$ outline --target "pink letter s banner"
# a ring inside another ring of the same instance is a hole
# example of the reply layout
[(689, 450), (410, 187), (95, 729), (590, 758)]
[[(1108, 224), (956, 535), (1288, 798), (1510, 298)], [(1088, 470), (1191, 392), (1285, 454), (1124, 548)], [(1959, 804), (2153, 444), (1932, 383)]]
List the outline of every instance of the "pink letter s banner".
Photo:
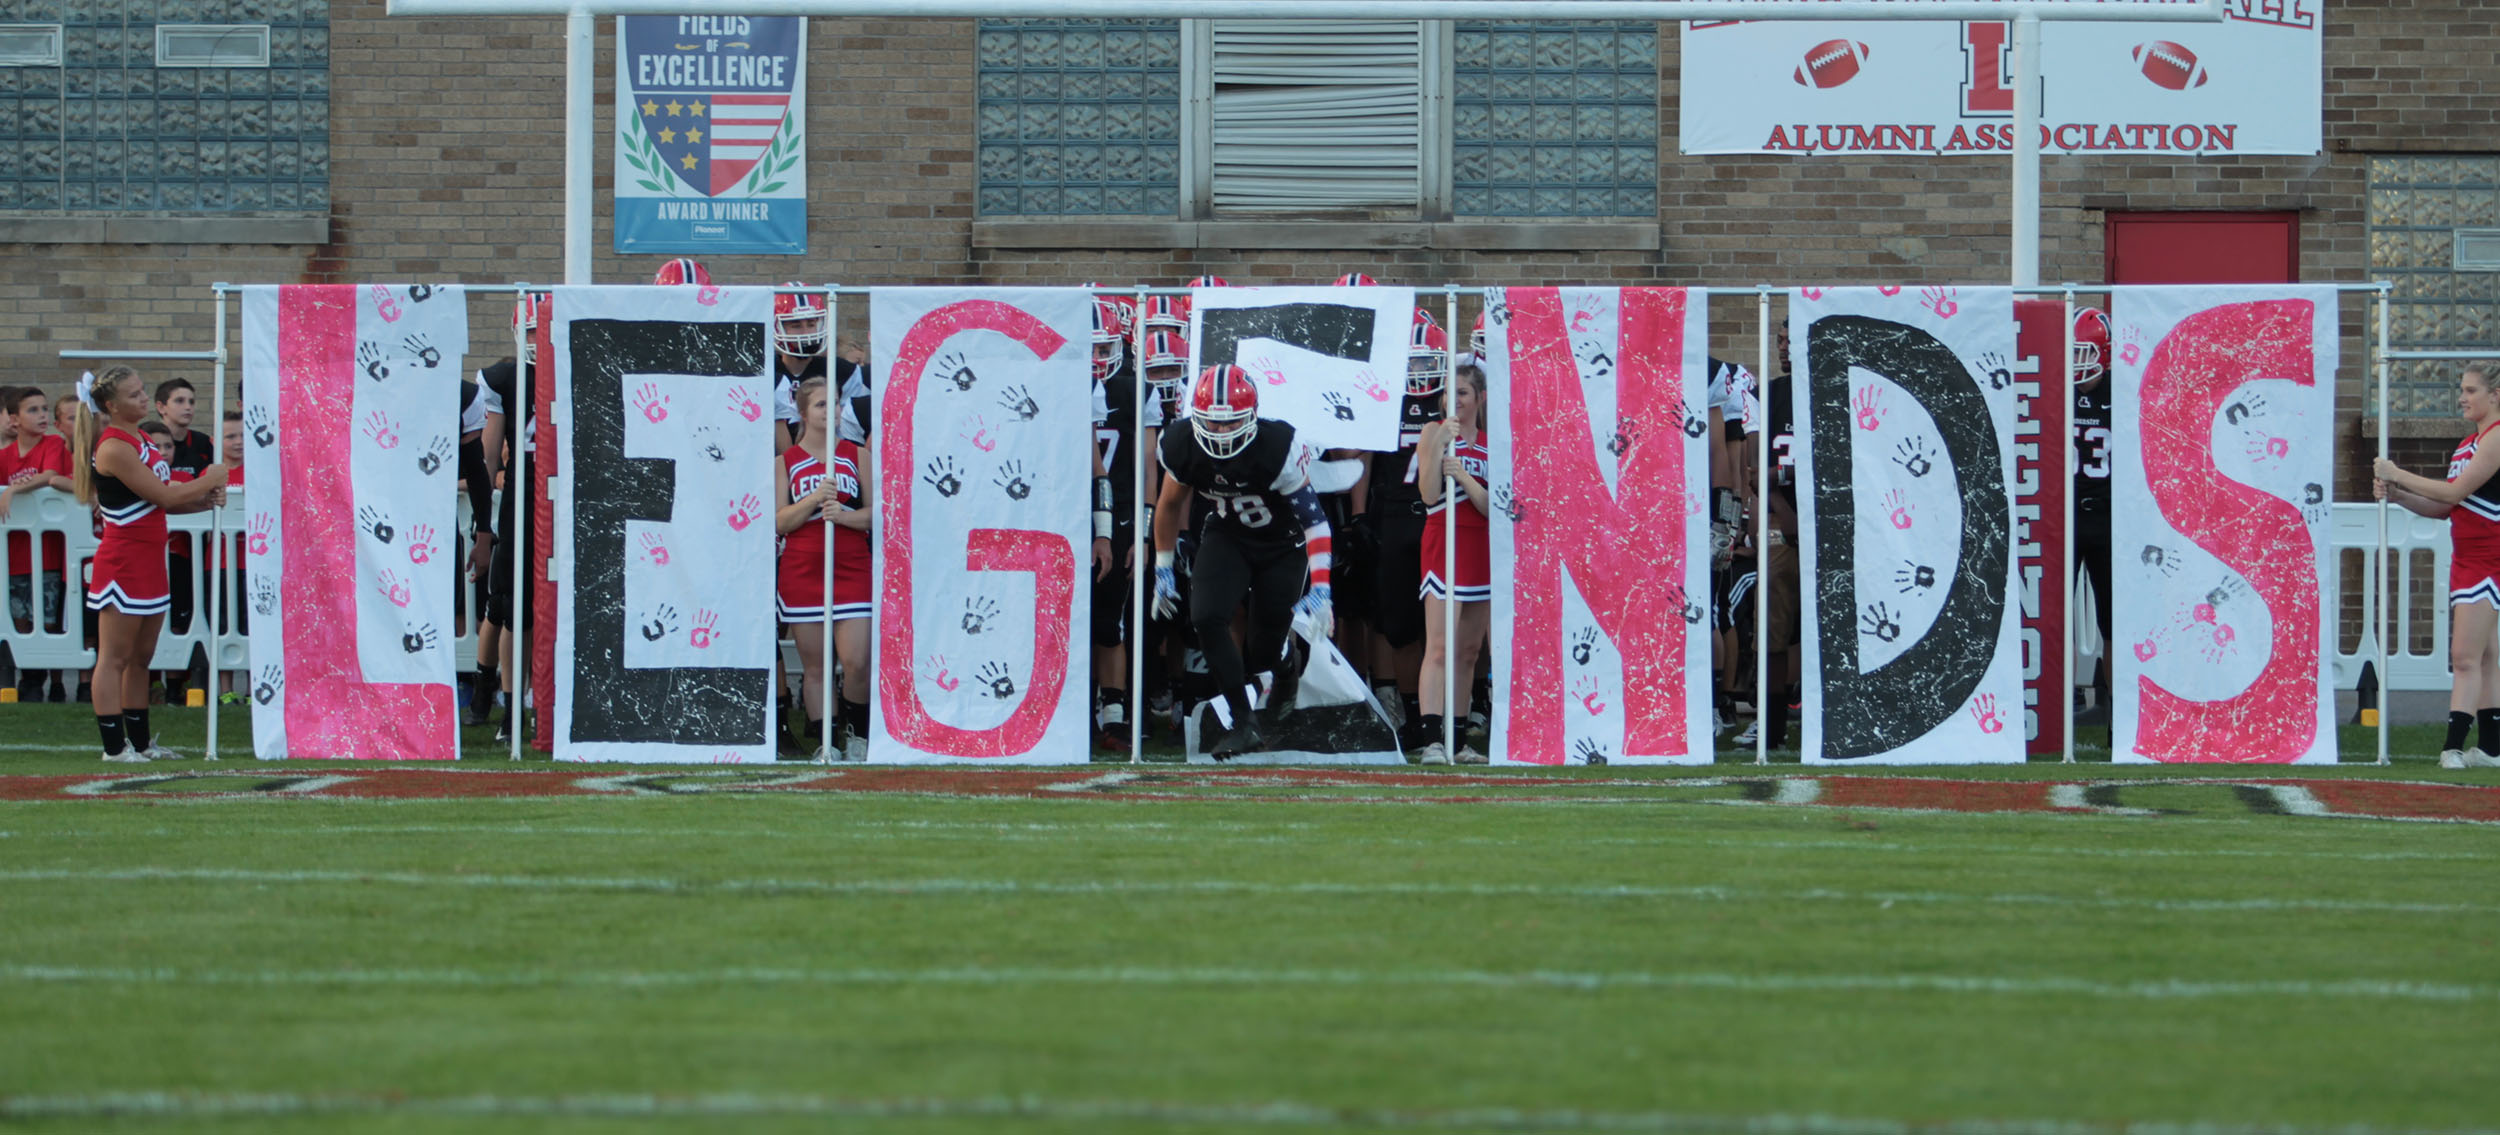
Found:
[(245, 290), (244, 451), (249, 518), (244, 538), (250, 585), (254, 753), (261, 759), (452, 759), (457, 748), (452, 645), (458, 422), (456, 389), (468, 343), (465, 299), (459, 287), (376, 285), (256, 286)]
[(1699, 290), (1507, 288), (1487, 296), (1489, 437), (1494, 510), (1490, 549), (1494, 587), (1495, 704), (1491, 742), (1499, 760), (1525, 764), (1710, 763), (1707, 521), (1706, 298)]
[(1031, 763), (1080, 763), (1091, 757), (1085, 671), (1071, 648), (1086, 641), (1091, 592), (1078, 573), (1090, 569), (1091, 445), (1090, 293), (1082, 289), (992, 289), (892, 288), (872, 291), (870, 307), (872, 370), (883, 377), (876, 434), (877, 664), (870, 757), (878, 762), (923, 763), (986, 758)]
[(2119, 762), (2332, 763), (2336, 759), (2329, 617), (2323, 590), (2330, 573), (2333, 378), (2337, 363), (2336, 294), (2329, 286), (2121, 287), (2113, 302), (2112, 558), (2113, 756)]

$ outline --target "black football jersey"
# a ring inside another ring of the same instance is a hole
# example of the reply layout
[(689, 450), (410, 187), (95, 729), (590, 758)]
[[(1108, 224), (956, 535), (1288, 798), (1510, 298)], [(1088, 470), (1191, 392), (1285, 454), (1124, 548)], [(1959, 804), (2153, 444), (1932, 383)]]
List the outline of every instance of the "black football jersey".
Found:
[(1794, 415), (1791, 400), (1793, 391), (1791, 378), (1785, 374), (1771, 381), (1769, 392), (1770, 404), (1766, 407), (1769, 431), (1771, 489), (1793, 505), (1795, 501), (1796, 459), (1796, 439), (1794, 435)]
[(1290, 423), (1260, 418), (1255, 438), (1239, 452), (1222, 460), (1209, 455), (1199, 443), (1193, 428), (1184, 421), (1162, 431), (1159, 458), (1168, 473), (1190, 488), (1210, 510), (1206, 524), (1228, 526), (1240, 539), (1298, 546), (1303, 541), (1303, 526), (1295, 517), (1290, 497), (1308, 484), (1309, 469), (1317, 454), (1296, 436)]
[(1442, 393), (1428, 395), (1406, 395), (1401, 404), (1399, 428), (1399, 448), (1395, 453), (1373, 453), (1368, 493), (1369, 507), (1378, 508), (1385, 502), (1400, 507), (1414, 505), (1414, 511), (1420, 514), (1420, 493), (1414, 481), (1416, 453), (1424, 426), (1443, 416), (1444, 400)]
[(1134, 370), (1125, 362), (1100, 384), (1107, 412), (1094, 431), (1096, 448), (1112, 481), (1115, 523), (1126, 525), (1133, 517), (1136, 486), (1137, 383)]
[(2104, 378), (2087, 388), (2079, 388), (2074, 392), (2070, 464), (2078, 510), (2104, 511), (2109, 507), (2111, 491), (2110, 445), (2112, 416), (2112, 382)]

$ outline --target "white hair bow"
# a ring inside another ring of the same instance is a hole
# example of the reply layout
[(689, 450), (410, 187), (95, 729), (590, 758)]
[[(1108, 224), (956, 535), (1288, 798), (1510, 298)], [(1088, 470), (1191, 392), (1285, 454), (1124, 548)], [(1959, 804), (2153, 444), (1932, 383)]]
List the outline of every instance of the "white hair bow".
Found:
[(91, 411), (101, 414), (101, 409), (95, 400), (93, 392), (95, 383), (95, 374), (91, 371), (83, 372), (76, 385), (76, 394), (80, 401)]

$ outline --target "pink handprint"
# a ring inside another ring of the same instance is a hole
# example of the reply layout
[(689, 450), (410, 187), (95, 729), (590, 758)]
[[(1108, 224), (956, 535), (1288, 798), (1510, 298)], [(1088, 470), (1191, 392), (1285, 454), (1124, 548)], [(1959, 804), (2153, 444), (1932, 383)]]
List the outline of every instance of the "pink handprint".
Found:
[(1880, 428), (1882, 422), (1881, 389), (1870, 384), (1859, 388), (1852, 398), (1856, 423), (1859, 428), (1870, 431)]
[(2131, 366), (2137, 364), (2141, 358), (2142, 352), (2139, 332), (2131, 325), (2122, 329), (2121, 335), (2123, 341), (2118, 353), (2122, 362)]
[(375, 302), (377, 312), (386, 323), (395, 323), (402, 314), (402, 310), (387, 285), (375, 284), (370, 286), (370, 294)]
[(2265, 444), (2265, 450), (2269, 456), (2278, 459), (2288, 456), (2289, 446), (2288, 439), (2279, 437), (2270, 437)]
[(1388, 402), (1391, 394), (1379, 381), (1374, 372), (1367, 368), (1359, 372), (1355, 378), (1355, 386), (1364, 394), (1376, 402)]
[(273, 519), (267, 514), (259, 514), (254, 516), (250, 524), (246, 550), (252, 555), (258, 556), (268, 554), (270, 545), (269, 541), (274, 527)]
[(1899, 295), (1903, 289), (1902, 286), (1896, 285), (1877, 286), (1877, 291), (1882, 295), (1886, 297), (1893, 297)]
[(952, 693), (960, 687), (961, 680), (951, 675), (944, 655), (933, 654), (926, 659), (926, 673), (933, 684), (943, 691)]
[(1921, 303), (1935, 313), (1941, 319), (1951, 319), (1956, 313), (1959, 307), (1954, 298), (1958, 293), (1956, 289), (1938, 286), (1923, 288)]
[(731, 388), (728, 394), (730, 409), (746, 421), (755, 422), (761, 418), (763, 411), (752, 392), (742, 386)]
[(2133, 652), (2139, 661), (2149, 661), (2157, 655), (2158, 651), (2157, 644), (2150, 638), (2134, 644)]
[(2194, 608), (2191, 615), (2192, 621), (2203, 623), (2212, 624), (2217, 622), (2217, 612), (2215, 607), (2207, 603), (2197, 603)]
[(1811, 301), (1819, 301), (1825, 295), (1825, 289), (1818, 287), (1805, 287), (1799, 289), (1799, 295), (1804, 299)]
[(645, 383), (637, 391), (634, 397), (635, 404), (649, 422), (657, 424), (665, 421), (668, 416), (668, 397), (660, 392), (654, 383)]
[(700, 287), (696, 297), (698, 304), (706, 306), (712, 306), (717, 304), (721, 290), (718, 286), (706, 284)]
[(708, 649), (715, 640), (715, 628), (718, 617), (716, 613), (709, 609), (699, 609), (690, 634), (690, 644), (697, 649)]
[(1993, 694), (1980, 694), (1972, 703), (1970, 710), (1983, 733), (1992, 735), (2003, 731), (2004, 725), (1998, 714), (1996, 700)]
[(669, 562), (669, 553), (662, 540), (656, 533), (644, 532), (640, 538), (641, 545), (653, 564), (657, 566), (666, 566)]
[(1882, 501), (1891, 525), (1898, 530), (1909, 530), (1914, 523), (1910, 508), (1903, 493), (1896, 489), (1886, 493)]
[(379, 574), (377, 590), (396, 606), (404, 609), (409, 605), (413, 597), (409, 588), (394, 572), (386, 569)]
[(395, 448), (399, 443), (398, 423), (383, 412), (376, 410), (366, 420), (364, 432), (381, 448), (386, 450)]
[(409, 559), (413, 564), (422, 565), (428, 563), (436, 549), (433, 543), (435, 532), (429, 525), (418, 524), (412, 527), (409, 533)]
[(727, 517), (728, 524), (735, 531), (744, 531), (760, 514), (761, 502), (755, 495), (750, 493), (732, 503), (732, 509)]
[(1593, 717), (1605, 713), (1606, 705), (1600, 698), (1600, 689), (1595, 679), (1585, 676), (1575, 680), (1572, 686), (1571, 693)]
[(1584, 333), (1590, 330), (1595, 314), (1592, 310), (1575, 310), (1570, 321), (1570, 328), (1573, 332)]
[(975, 448), (985, 453), (994, 451), (997, 445), (997, 440), (991, 437), (988, 425), (981, 415), (976, 414), (969, 417), (970, 428), (958, 434)]
[(1278, 363), (1270, 357), (1263, 356), (1253, 361), (1252, 367), (1268, 385), (1282, 385), (1287, 381), (1286, 376)]

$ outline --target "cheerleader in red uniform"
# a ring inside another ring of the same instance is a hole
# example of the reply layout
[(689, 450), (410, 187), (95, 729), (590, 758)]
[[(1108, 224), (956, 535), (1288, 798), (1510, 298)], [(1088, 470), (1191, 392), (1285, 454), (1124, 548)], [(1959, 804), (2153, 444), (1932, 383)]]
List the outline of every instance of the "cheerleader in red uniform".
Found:
[[(2425, 517), (2449, 519), (2452, 536), (2450, 660), (2453, 674), (2450, 715), (2440, 765), (2450, 768), (2500, 766), (2500, 682), (2500, 644), (2495, 643), (2495, 624), (2500, 622), (2500, 478), (2500, 443), (2492, 437), (2500, 427), (2500, 390), (2495, 390), (2493, 364), (2470, 365), (2461, 375), (2458, 400), (2461, 415), (2471, 423), (2474, 432), (2454, 449), (2446, 481), (2405, 471), (2383, 456), (2375, 461), (2375, 495)], [(2467, 733), (2480, 719), (2476, 746), (2466, 748)]]
[(168, 458), (137, 428), (150, 409), (145, 386), (131, 368), (116, 365), (96, 379), (80, 379), (80, 411), (74, 428), (73, 473), (77, 498), (95, 508), (103, 532), (91, 566), (87, 606), (99, 614), (92, 701), (106, 761), (123, 762), (176, 759), (179, 755), (153, 743), (148, 721), (148, 667), (171, 600), (166, 551), (166, 514), (202, 511), (221, 504), (228, 471), (221, 465), (205, 465), (190, 482), (170, 484)]
[(829, 391), (824, 377), (805, 380), (794, 394), (802, 422), (801, 440), (778, 458), (776, 527), (784, 539), (779, 563), (777, 604), (780, 620), (790, 626), (802, 663), (802, 702), (807, 716), (806, 739), (825, 751), (822, 626), (828, 594), (824, 572), (827, 525), (832, 525), (834, 572), (830, 594), (836, 654), (841, 665), (840, 721), (847, 738), (837, 747), (844, 760), (864, 759), (866, 749), (871, 597), (870, 497), (859, 444), (845, 440), (828, 447)]
[[(1450, 717), (1461, 720), (1468, 712), (1479, 648), (1488, 635), (1491, 613), (1487, 479), (1490, 463), (1482, 414), (1485, 379), (1479, 366), (1465, 363), (1456, 370), (1453, 420), (1427, 423), (1418, 445), (1414, 480), (1427, 509), (1420, 549), (1422, 576), (1420, 591), (1425, 606), (1425, 646), (1419, 677), (1420, 700), (1428, 707), (1438, 702), (1445, 687), (1444, 669), (1454, 664), (1460, 677)], [(1422, 731), (1428, 739), (1422, 753), (1422, 764), (1443, 764), (1451, 760), (1443, 739), (1443, 715), (1422, 714)], [(1454, 510), (1457, 517), (1455, 581), (1444, 577), (1445, 526)], [(1458, 601), (1456, 649), (1444, 637), (1444, 602)], [(1470, 744), (1460, 746), (1458, 763), (1484, 763), (1486, 758)], [(1445, 470), (1459, 492), (1455, 502), (1442, 499)]]

